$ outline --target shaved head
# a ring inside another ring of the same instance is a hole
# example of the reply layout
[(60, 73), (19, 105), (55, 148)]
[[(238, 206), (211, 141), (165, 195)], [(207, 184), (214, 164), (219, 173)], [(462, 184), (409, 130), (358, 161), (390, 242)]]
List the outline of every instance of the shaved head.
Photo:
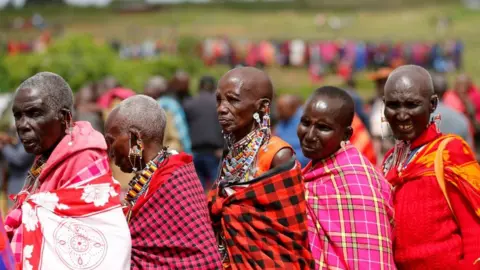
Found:
[(438, 104), (438, 99), (434, 92), (433, 82), (429, 72), (421, 67), (413, 65), (406, 65), (395, 69), (390, 75), (385, 86), (384, 97), (385, 106), (384, 113), (396, 139), (399, 140), (411, 142), (420, 136), (430, 124), (430, 116), (435, 110)]
[(67, 109), (72, 112), (73, 106), (73, 93), (68, 83), (60, 76), (54, 73), (48, 72), (40, 72), (24, 81), (17, 89), (16, 94), (18, 94), (18, 91), (22, 89), (37, 89), (41, 94), (49, 108), (56, 112), (60, 111), (62, 109)]
[(269, 77), (264, 71), (251, 67), (240, 67), (231, 70), (224, 75), (219, 81), (216, 92), (217, 104), (217, 112), (223, 131), (227, 134), (232, 133), (236, 139), (240, 139), (247, 135), (257, 124), (253, 117), (257, 113), (262, 118), (269, 110), (273, 96), (273, 88), (272, 83)]
[(236, 83), (239, 88), (243, 91), (259, 99), (265, 98), (271, 101), (273, 98), (273, 85), (267, 73), (259, 69), (252, 67), (238, 67), (227, 72), (220, 80), (227, 80)]
[(345, 127), (351, 126), (354, 117), (355, 111), (354, 102), (351, 96), (345, 91), (337, 87), (331, 86), (324, 86), (316, 90), (307, 102), (307, 103), (311, 103), (312, 101), (317, 100), (321, 97), (327, 97), (331, 102), (329, 109), (336, 111), (338, 120), (342, 122)]
[(108, 117), (106, 124), (107, 129), (112, 126), (115, 125), (123, 132), (127, 133), (133, 129), (138, 131), (141, 135), (142, 140), (146, 140), (155, 142), (161, 144), (163, 143), (164, 132), (166, 124), (166, 118), (165, 111), (160, 106), (157, 101), (150, 97), (143, 95), (137, 95), (126, 99), (114, 108)]
[(398, 92), (407, 91), (419, 91), (423, 97), (430, 98), (434, 93), (434, 89), (432, 79), (429, 72), (425, 69), (419, 66), (413, 65), (406, 65), (398, 68), (393, 71), (389, 76), (386, 83), (385, 88), (385, 96), (387, 91), (394, 91)]

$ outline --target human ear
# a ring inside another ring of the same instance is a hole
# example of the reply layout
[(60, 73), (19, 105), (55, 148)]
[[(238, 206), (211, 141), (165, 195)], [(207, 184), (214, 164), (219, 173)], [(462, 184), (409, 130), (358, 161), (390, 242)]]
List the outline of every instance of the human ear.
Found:
[(129, 136), (131, 141), (131, 145), (137, 145), (139, 141), (140, 143), (142, 140), (141, 135), (138, 129), (134, 127), (132, 127), (128, 129)]
[(69, 109), (64, 108), (59, 111), (58, 118), (61, 122), (66, 124), (67, 125), (73, 122), (73, 118), (71, 113)]
[(353, 128), (350, 126), (348, 126), (345, 130), (345, 134), (344, 141), (346, 141), (350, 140), (350, 139), (353, 134)]
[(437, 95), (435, 94), (434, 96), (433, 94), (430, 100), (430, 113), (433, 113), (436, 109), (438, 105), (439, 100)]
[(256, 103), (256, 111), (261, 112), (262, 112), (262, 114), (266, 113), (270, 106), (270, 100), (265, 98), (261, 98), (263, 99), (259, 99)]

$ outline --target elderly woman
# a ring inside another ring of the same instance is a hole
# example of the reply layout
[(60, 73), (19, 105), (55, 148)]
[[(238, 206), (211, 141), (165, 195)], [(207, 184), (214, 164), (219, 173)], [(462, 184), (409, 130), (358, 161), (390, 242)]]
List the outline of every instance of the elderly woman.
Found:
[(298, 135), (304, 155), (313, 161), (304, 169), (304, 179), (306, 188), (307, 210), (310, 245), (315, 262), (315, 269), (395, 269), (392, 247), (392, 232), (390, 221), (393, 215), (393, 207), (390, 185), (368, 160), (356, 147), (349, 143), (353, 131), (351, 126), (354, 118), (354, 102), (348, 93), (336, 87), (326, 86), (316, 90), (307, 102), (298, 129)]
[(292, 148), (278, 137), (270, 136), (269, 109), (273, 94), (272, 84), (268, 76), (262, 71), (249, 67), (232, 69), (220, 79), (216, 93), (218, 117), (227, 141), (227, 148), (222, 159), (219, 177), (209, 195), (209, 205), (219, 248), (225, 269), (309, 269), (312, 262), (308, 244), (306, 217), (306, 206), (299, 162), (295, 161)]
[(132, 238), (132, 269), (220, 269), (220, 257), (215, 247), (215, 239), (213, 231), (210, 225), (206, 199), (199, 179), (196, 174), (191, 156), (184, 153), (179, 154), (167, 151), (163, 144), (166, 121), (166, 116), (164, 111), (154, 99), (143, 95), (137, 95), (121, 102), (110, 114), (105, 125), (106, 137), (111, 158), (122, 171), (128, 173), (135, 173), (129, 184), (130, 188), (125, 197), (125, 213), (128, 220)]
[(5, 224), (7, 231), (13, 235), (12, 245), (17, 263), (22, 265), (24, 269), (83, 269), (87, 268), (116, 269), (129, 269), (131, 242), (128, 228), (123, 216), (119, 196), (120, 187), (112, 178), (106, 150), (107, 146), (101, 134), (93, 129), (88, 122), (72, 122), (73, 94), (68, 84), (57, 74), (42, 72), (24, 81), (15, 92), (13, 112), (18, 135), (27, 152), (35, 154), (36, 158), (20, 193), (16, 195), (14, 209), (8, 214)]
[(399, 269), (478, 269), (477, 260), (480, 256), (480, 171), (480, 167), (467, 143), (457, 135), (444, 135), (439, 132), (436, 122), (431, 120), (431, 115), (435, 110), (439, 100), (434, 92), (430, 74), (424, 69), (418, 66), (409, 65), (397, 68), (389, 77), (385, 87), (385, 117), (390, 125), (396, 140), (395, 147), (387, 153), (382, 166), (386, 177), (395, 188), (394, 198), (395, 216), (395, 236), (394, 247), (395, 261)]

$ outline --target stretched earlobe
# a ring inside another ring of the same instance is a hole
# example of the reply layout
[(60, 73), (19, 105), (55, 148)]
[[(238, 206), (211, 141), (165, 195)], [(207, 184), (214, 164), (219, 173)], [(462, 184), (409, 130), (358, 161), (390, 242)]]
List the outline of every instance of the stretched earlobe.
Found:
[(354, 131), (352, 127), (350, 126), (346, 128), (345, 132), (345, 136), (344, 140), (346, 141), (349, 141), (353, 134), (353, 130)]

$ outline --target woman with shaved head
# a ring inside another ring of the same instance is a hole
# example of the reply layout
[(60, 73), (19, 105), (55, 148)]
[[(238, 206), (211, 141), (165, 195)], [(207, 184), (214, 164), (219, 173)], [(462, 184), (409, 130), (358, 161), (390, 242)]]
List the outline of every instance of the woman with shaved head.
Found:
[(74, 122), (72, 118), (73, 96), (71, 88), (65, 80), (57, 74), (41, 72), (23, 82), (14, 93), (13, 114), (18, 135), (27, 152), (36, 155), (34, 163), (28, 174), (21, 192), (14, 196), (15, 206), (5, 220), (6, 230), (13, 236), (12, 243), (16, 261), (24, 269), (129, 269), (130, 261), (131, 240), (127, 224), (124, 219), (119, 198), (120, 186), (112, 177), (112, 173), (108, 161), (107, 146), (102, 135), (87, 122), (78, 121)]
[(306, 217), (306, 206), (300, 168), (300, 164), (296, 161), (291, 146), (277, 137), (271, 136), (269, 111), (273, 95), (272, 83), (266, 73), (255, 68), (243, 67), (231, 70), (220, 79), (216, 92), (218, 117), (224, 133), (227, 147), (223, 156), (219, 175), (209, 195), (209, 207), (224, 267), (230, 269), (309, 269), (312, 262), (308, 244)]
[(123, 172), (135, 174), (129, 183), (130, 188), (127, 193), (124, 200), (124, 211), (129, 225), (132, 238), (132, 264), (131, 269), (218, 269), (220, 265), (220, 257), (214, 245), (215, 241), (208, 214), (206, 199), (199, 179), (197, 175), (190, 155), (167, 150), (163, 143), (166, 123), (166, 116), (164, 111), (156, 101), (150, 97), (138, 94), (123, 101), (110, 114), (105, 124), (106, 140), (108, 145), (110, 157)]
[(383, 163), (383, 171), (390, 183), (394, 186), (395, 230), (394, 249), (395, 261), (399, 269), (479, 269), (478, 260), (480, 256), (480, 168), (471, 149), (461, 137), (454, 135), (443, 135), (439, 130), (436, 122), (441, 118), (431, 116), (438, 104), (438, 98), (434, 93), (432, 81), (429, 72), (419, 66), (407, 65), (398, 68), (391, 73), (385, 86), (385, 106), (384, 113), (396, 140), (395, 147), (388, 152)]
[(306, 192), (310, 247), (315, 261), (315, 269), (396, 269), (393, 257), (391, 220), (393, 216), (393, 208), (391, 187), (386, 180), (357, 148), (349, 142), (353, 132), (352, 125), (355, 113), (353, 99), (346, 91), (332, 86), (325, 86), (316, 90), (307, 101), (297, 131), (303, 154), (312, 161), (303, 169)]

